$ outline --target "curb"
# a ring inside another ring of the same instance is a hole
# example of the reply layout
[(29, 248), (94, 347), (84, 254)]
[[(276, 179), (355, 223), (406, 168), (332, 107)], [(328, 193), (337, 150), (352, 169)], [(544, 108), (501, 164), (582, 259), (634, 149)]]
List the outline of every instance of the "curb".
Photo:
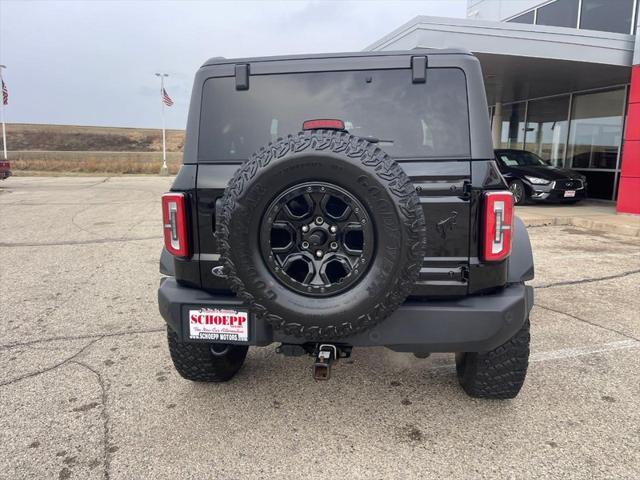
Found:
[(555, 218), (537, 219), (529, 219), (525, 221), (526, 227), (561, 226), (573, 226), (606, 233), (611, 233), (640, 238), (640, 224), (636, 225), (629, 225), (613, 223), (597, 219), (581, 217), (553, 217)]

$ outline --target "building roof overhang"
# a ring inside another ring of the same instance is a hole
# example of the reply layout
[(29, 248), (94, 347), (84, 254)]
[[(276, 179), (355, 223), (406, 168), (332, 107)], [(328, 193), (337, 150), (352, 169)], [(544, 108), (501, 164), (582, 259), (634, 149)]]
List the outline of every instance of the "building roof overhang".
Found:
[(419, 16), (369, 46), (366, 50), (408, 50), (416, 48), (447, 48), (454, 47), (468, 49), (478, 57), (482, 66), (489, 103), (514, 101), (628, 83), (633, 59), (635, 37), (631, 35), (576, 29), (478, 20)]

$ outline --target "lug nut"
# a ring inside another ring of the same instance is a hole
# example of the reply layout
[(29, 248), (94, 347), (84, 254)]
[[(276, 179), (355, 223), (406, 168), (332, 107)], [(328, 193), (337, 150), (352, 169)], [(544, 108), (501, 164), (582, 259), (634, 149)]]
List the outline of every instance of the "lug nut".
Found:
[(335, 250), (339, 247), (338, 246), (337, 242), (331, 242), (330, 244), (330, 248), (333, 250)]
[(303, 233), (305, 233), (309, 231), (309, 227), (307, 225), (303, 225), (301, 229)]
[(301, 245), (303, 249), (307, 249), (309, 247), (309, 243), (307, 241), (303, 241)]
[(321, 258), (323, 256), (323, 252), (320, 250), (315, 251), (316, 257)]
[(322, 217), (317, 217), (315, 220), (315, 222), (316, 224), (321, 225), (324, 221)]
[(333, 225), (331, 226), (330, 227), (330, 232), (332, 233), (336, 233), (338, 229), (337, 230), (337, 226)]

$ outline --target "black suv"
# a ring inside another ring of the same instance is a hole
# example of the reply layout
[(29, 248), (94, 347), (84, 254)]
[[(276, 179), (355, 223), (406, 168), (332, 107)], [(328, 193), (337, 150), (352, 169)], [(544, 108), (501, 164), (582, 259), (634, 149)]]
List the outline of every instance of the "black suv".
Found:
[(476, 57), (459, 50), (416, 50), (408, 52), (360, 53), (241, 59), (212, 58), (196, 73), (187, 125), (183, 163), (170, 192), (162, 196), (165, 246), (161, 259), (160, 312), (167, 323), (169, 351), (178, 373), (191, 381), (226, 382), (242, 367), (249, 346), (266, 346), (276, 342), (281, 355), (314, 355), (313, 374), (316, 379), (328, 379), (333, 362), (350, 355), (353, 346), (383, 346), (425, 358), (432, 352), (456, 352), (457, 375), (466, 393), (476, 397), (511, 398), (518, 394), (525, 377), (529, 352), (529, 317), (534, 291), (523, 283), (533, 278), (532, 252), (524, 224), (513, 215), (513, 199), (494, 160), (482, 73)]

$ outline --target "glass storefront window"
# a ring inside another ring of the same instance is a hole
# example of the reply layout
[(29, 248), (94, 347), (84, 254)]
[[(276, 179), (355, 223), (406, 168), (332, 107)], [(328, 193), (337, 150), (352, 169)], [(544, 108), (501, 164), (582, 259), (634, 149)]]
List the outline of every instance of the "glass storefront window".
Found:
[(508, 20), (508, 22), (515, 23), (529, 24), (533, 24), (534, 23), (535, 13), (534, 11), (529, 11), (531, 12), (528, 12)]
[[(625, 88), (608, 91), (576, 95), (573, 98), (569, 134), (567, 160), (568, 167), (578, 170), (589, 169), (582, 173), (588, 174), (590, 196), (598, 198), (612, 199), (613, 193), (613, 171), (618, 168), (618, 156), (623, 134), (623, 120), (625, 101)], [(610, 175), (603, 172), (597, 173), (598, 170), (611, 170)]]
[(536, 24), (539, 25), (554, 26), (576, 28), (578, 17), (578, 0), (556, 0), (556, 1), (537, 9), (537, 15)]
[(634, 0), (582, 0), (582, 7), (580, 21), (580, 28), (618, 33), (630, 34), (633, 11), (633, 6)]
[(535, 153), (544, 159), (550, 161), (553, 165), (562, 167), (568, 130), (568, 123), (567, 119), (569, 106), (569, 95), (565, 96), (529, 102), (525, 138), (525, 149)]
[[(555, 166), (573, 169), (582, 173), (588, 178), (588, 197), (613, 200), (615, 192), (615, 178), (620, 170), (619, 153), (623, 135), (624, 115), (626, 104), (626, 88), (601, 91), (559, 96), (501, 106), (502, 114), (497, 116), (498, 108), (492, 108), (492, 123), (498, 122), (500, 129), (500, 138), (495, 148), (505, 148), (522, 149), (535, 153)], [(572, 109), (568, 113), (570, 103)]]
[(609, 91), (575, 95), (573, 101), (571, 117), (568, 153), (569, 164), (574, 168), (615, 169), (617, 165), (619, 145), (621, 144), (625, 95), (625, 89), (618, 89)]
[(502, 118), (501, 137), (500, 148), (513, 148), (520, 149), (523, 147), (524, 137), (524, 127), (526, 103), (522, 102), (503, 106), (502, 111)]

